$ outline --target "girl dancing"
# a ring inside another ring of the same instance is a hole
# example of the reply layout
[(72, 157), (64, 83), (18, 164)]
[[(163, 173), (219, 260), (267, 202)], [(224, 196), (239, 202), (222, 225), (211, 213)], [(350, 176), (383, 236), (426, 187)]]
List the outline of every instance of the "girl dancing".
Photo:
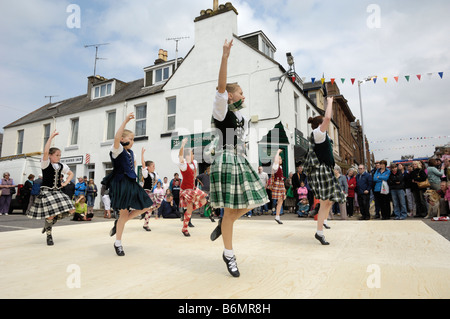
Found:
[[(27, 214), (29, 218), (40, 219), (45, 219), (45, 224), (42, 233), (46, 233), (47, 237), (47, 245), (53, 245), (52, 230), (53, 225), (59, 220), (75, 212), (75, 208), (72, 201), (61, 189), (70, 182), (74, 175), (66, 164), (60, 163), (61, 153), (60, 149), (51, 146), (53, 140), (59, 133), (55, 130), (49, 138), (44, 148), (44, 153), (41, 160), (42, 178), (42, 182), (40, 192)], [(61, 175), (67, 174), (66, 182), (61, 183)]]
[(245, 141), (248, 129), (248, 119), (244, 118), (240, 111), (243, 107), (244, 98), (242, 88), (237, 84), (227, 84), (227, 68), (233, 40), (229, 42), (225, 39), (219, 74), (218, 85), (213, 106), (213, 124), (217, 130), (218, 140), (216, 156), (210, 170), (211, 190), (210, 196), (211, 206), (217, 208), (224, 208), (223, 218), (219, 221), (218, 225), (211, 234), (211, 240), (215, 240), (222, 234), (224, 246), (223, 259), (230, 274), (235, 277), (240, 276), (235, 257), (232, 242), (233, 226), (235, 221), (247, 212), (268, 202), (267, 194), (256, 172), (251, 166), (246, 157), (246, 148)]
[(113, 166), (113, 172), (104, 179), (102, 183), (110, 187), (111, 207), (118, 210), (120, 215), (118, 220), (116, 220), (113, 227), (110, 232), (110, 236), (116, 235), (116, 240), (114, 244), (114, 248), (118, 256), (125, 256), (121, 240), (125, 225), (128, 221), (150, 209), (153, 203), (143, 188), (137, 183), (137, 176), (135, 172), (135, 163), (134, 154), (131, 148), (134, 143), (134, 134), (132, 131), (125, 129), (128, 122), (134, 119), (134, 114), (130, 112), (116, 133), (113, 145), (111, 149), (110, 154)]

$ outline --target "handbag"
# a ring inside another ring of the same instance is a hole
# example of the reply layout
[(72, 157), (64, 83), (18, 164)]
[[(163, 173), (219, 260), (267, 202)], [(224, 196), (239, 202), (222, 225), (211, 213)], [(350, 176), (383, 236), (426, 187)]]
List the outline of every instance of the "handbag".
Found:
[(428, 177), (426, 180), (421, 182), (417, 182), (418, 187), (422, 189), (423, 188), (427, 188), (431, 186), (429, 182)]
[(381, 189), (380, 193), (382, 194), (386, 194), (385, 195), (389, 193), (389, 187), (387, 182), (386, 181), (382, 181)]
[(10, 190), (10, 195), (12, 195), (16, 193), (16, 189), (13, 187), (12, 187), (8, 190)]

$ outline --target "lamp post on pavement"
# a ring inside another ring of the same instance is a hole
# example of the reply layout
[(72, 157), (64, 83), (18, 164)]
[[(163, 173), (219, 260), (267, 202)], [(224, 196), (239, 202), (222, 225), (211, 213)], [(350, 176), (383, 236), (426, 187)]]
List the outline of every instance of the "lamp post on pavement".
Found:
[(363, 153), (364, 165), (365, 165), (367, 169), (368, 167), (367, 163), (366, 150), (365, 136), (364, 129), (363, 110), (362, 105), (361, 88), (361, 84), (365, 82), (370, 81), (374, 78), (376, 78), (376, 76), (372, 76), (362, 80), (358, 80), (359, 101), (360, 103), (361, 123), (362, 132), (363, 144)]

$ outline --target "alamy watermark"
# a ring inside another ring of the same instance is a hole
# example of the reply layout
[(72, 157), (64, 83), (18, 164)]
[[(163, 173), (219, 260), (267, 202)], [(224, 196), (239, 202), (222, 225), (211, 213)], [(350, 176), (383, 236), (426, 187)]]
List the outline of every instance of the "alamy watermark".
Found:
[(370, 4), (367, 8), (366, 12), (370, 14), (367, 19), (366, 22), (368, 28), (373, 29), (377, 29), (381, 28), (381, 8), (379, 5), (375, 4)]
[(69, 289), (80, 288), (81, 288), (81, 269), (79, 265), (75, 264), (71, 264), (67, 266), (66, 270), (69, 274), (69, 275), (66, 280), (66, 285)]
[(371, 274), (367, 277), (366, 284), (369, 289), (380, 288), (381, 288), (381, 270), (380, 266), (375, 264), (372, 264), (367, 266), (366, 272)]
[(79, 5), (75, 4), (71, 4), (67, 6), (66, 11), (66, 12), (71, 14), (67, 17), (66, 24), (69, 29), (72, 29), (77, 28), (77, 29), (81, 28), (81, 10)]

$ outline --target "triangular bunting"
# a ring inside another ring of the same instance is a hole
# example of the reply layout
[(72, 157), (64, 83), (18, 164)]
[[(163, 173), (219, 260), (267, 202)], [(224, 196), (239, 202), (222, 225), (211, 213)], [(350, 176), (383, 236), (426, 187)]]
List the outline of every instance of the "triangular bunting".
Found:
[(346, 78), (341, 78), (342, 85), (343, 83), (344, 85), (345, 79)]
[(384, 79), (385, 83), (387, 83), (388, 78), (386, 77), (382, 78)]
[(353, 85), (355, 81), (355, 78), (353, 78), (351, 79), (352, 85)]
[(394, 78), (397, 83), (399, 78), (400, 77), (396, 76), (394, 77)]
[(331, 84), (334, 84), (335, 80), (333, 77), (331, 80)]
[(312, 83), (316, 82), (315, 81), (315, 78), (311, 78)]
[(438, 72), (439, 75), (442, 80), (443, 77), (443, 72)]
[(418, 73), (417, 77), (420, 82), (421, 79), (421, 75), (419, 74)]
[(409, 83), (410, 76), (408, 75), (404, 77), (406, 78), (406, 79)]
[(373, 80), (374, 84), (376, 84), (377, 78), (378, 77), (374, 77)]
[(321, 78), (321, 83), (324, 84), (325, 80), (325, 78)]

